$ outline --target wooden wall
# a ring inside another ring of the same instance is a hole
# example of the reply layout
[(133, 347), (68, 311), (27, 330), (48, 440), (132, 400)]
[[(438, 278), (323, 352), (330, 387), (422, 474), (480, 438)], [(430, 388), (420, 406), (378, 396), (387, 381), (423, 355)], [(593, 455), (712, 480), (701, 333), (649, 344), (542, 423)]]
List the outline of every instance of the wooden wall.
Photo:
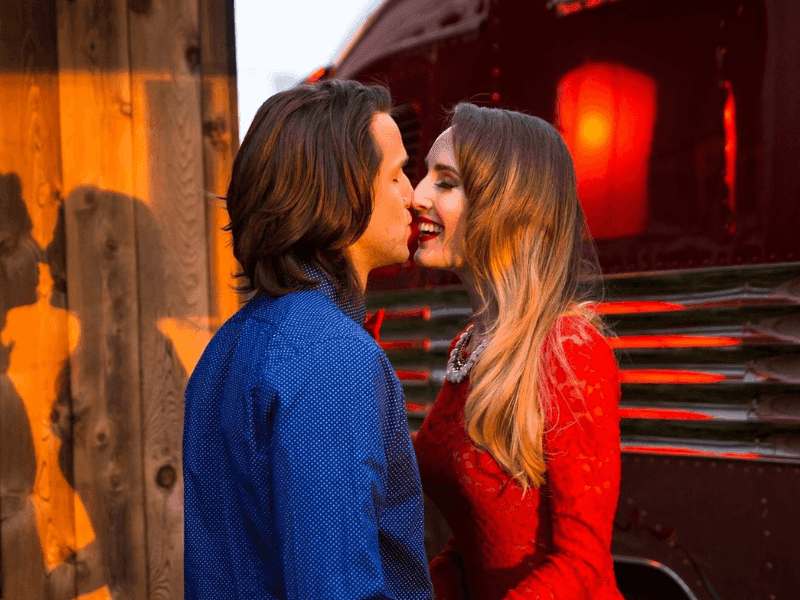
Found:
[(2, 513), (2, 600), (53, 598), (183, 598), (181, 446), (183, 395), (186, 380), (215, 327), (239, 307), (230, 276), (235, 269), (226, 234), (220, 231), (227, 215), (212, 195), (224, 193), (238, 139), (233, 34), (233, 0), (3, 0), (0, 4), (0, 312), (0, 509)]

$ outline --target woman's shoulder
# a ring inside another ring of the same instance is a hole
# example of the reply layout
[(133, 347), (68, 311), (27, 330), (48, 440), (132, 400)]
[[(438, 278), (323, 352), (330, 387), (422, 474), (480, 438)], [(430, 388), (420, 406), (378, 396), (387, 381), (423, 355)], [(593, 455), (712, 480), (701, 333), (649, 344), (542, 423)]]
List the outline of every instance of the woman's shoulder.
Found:
[(562, 348), (568, 364), (573, 370), (579, 369), (583, 370), (587, 369), (594, 370), (599, 368), (608, 369), (616, 372), (617, 366), (613, 351), (606, 338), (591, 322), (581, 315), (573, 314), (561, 316), (555, 323), (547, 342), (552, 345), (558, 344)]
[(568, 315), (560, 318), (554, 326), (548, 341), (551, 345), (547, 352), (549, 373), (548, 382), (555, 393), (551, 400), (555, 404), (551, 409), (568, 406), (572, 413), (581, 413), (594, 410), (598, 407), (616, 408), (620, 395), (618, 367), (613, 351), (605, 338), (592, 323), (583, 317), (576, 315)]

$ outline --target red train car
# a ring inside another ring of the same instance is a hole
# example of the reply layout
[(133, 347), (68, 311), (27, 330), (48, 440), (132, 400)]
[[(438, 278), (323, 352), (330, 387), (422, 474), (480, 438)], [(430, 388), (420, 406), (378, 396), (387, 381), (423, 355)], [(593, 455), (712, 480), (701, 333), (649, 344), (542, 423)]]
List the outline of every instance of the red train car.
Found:
[[(425, 153), (444, 126), (448, 109), (461, 100), (527, 111), (557, 124), (572, 150), (579, 179), (579, 192), (604, 272), (605, 299), (598, 305), (617, 335), (612, 341), (622, 369), (622, 484), (613, 547), (619, 584), (628, 599), (775, 600), (799, 597), (800, 575), (800, 346), (800, 3), (793, 0), (549, 0), (387, 0), (374, 12), (339, 58), (321, 75), (388, 84), (398, 108), (396, 115), (410, 158), (408, 174), (414, 184), (422, 177)], [(447, 344), (469, 315), (469, 302), (454, 276), (409, 265), (376, 273), (371, 282), (370, 306), (388, 308), (380, 336), (405, 388), (412, 428), (424, 418), (443, 379)], [(435, 550), (440, 523), (430, 522), (431, 550)]]

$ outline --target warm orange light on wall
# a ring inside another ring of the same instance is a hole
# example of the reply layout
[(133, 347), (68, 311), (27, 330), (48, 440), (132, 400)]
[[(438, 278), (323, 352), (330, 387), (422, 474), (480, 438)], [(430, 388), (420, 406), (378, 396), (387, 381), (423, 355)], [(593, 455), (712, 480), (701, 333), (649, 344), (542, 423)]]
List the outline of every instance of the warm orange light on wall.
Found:
[(656, 110), (656, 88), (653, 78), (621, 65), (609, 63), (590, 63), (568, 72), (558, 84), (556, 113), (559, 127), (572, 154), (578, 180), (578, 191), (591, 233), (595, 239), (607, 239), (639, 235), (645, 231), (649, 217), (648, 183), (649, 163)]

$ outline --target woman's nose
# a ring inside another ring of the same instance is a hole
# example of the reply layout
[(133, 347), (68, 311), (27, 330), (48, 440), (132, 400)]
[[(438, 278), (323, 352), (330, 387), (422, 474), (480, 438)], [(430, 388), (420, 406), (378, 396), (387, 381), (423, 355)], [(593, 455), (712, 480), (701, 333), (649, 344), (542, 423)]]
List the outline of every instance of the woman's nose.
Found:
[(430, 199), (425, 179), (422, 180), (413, 191), (413, 195), (411, 207), (417, 211), (421, 211), (429, 209), (432, 207), (432, 203)]

